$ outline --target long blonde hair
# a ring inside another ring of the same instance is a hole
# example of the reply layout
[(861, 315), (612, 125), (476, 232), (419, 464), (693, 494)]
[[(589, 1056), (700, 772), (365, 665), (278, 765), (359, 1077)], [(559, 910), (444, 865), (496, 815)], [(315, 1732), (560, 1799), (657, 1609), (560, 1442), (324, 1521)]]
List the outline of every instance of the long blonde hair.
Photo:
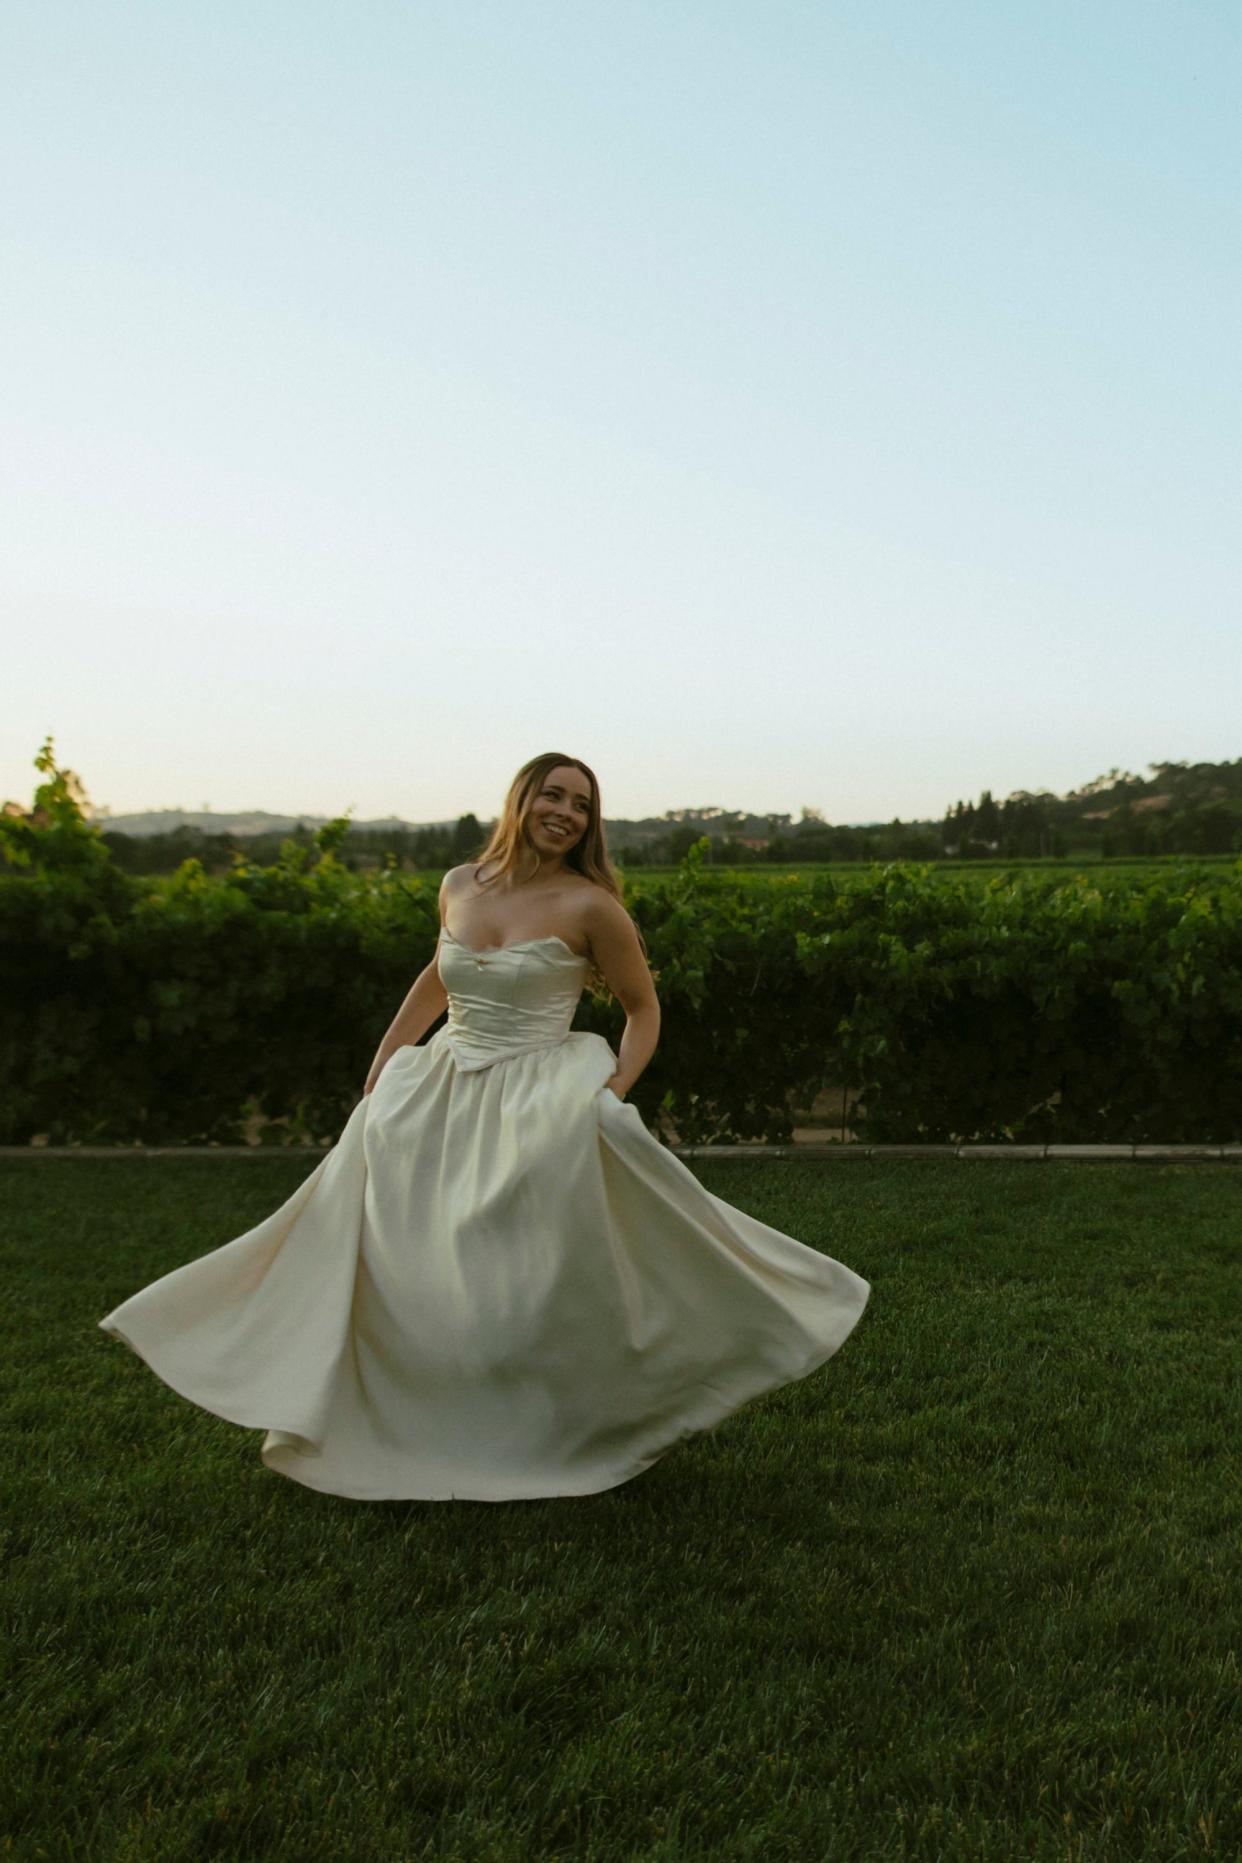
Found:
[[(605, 890), (623, 904), (620, 880), (607, 852), (598, 781), (593, 771), (580, 758), (559, 752), (545, 752), (526, 762), (513, 777), (500, 814), (487, 842), (474, 865), (474, 878), (479, 887), (491, 886), (510, 873), (520, 880), (531, 877), (538, 866), (538, 857), (525, 835), (526, 821), (533, 802), (553, 767), (566, 766), (578, 769), (588, 780), (590, 793), (588, 826), (580, 839), (563, 855), (563, 864)], [(587, 979), (594, 994), (607, 992), (607, 982), (592, 963)], [(496, 862), (496, 871), (483, 881), (479, 876), (483, 866)], [(646, 950), (639, 932), (640, 945)]]

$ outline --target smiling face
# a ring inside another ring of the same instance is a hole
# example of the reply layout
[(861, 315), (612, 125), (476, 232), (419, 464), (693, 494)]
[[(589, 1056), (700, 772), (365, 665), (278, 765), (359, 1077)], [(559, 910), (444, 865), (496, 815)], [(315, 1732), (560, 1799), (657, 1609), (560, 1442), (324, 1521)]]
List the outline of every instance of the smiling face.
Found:
[(549, 770), (533, 795), (525, 819), (525, 830), (530, 842), (543, 860), (562, 855), (583, 839), (591, 820), (591, 784), (584, 772), (574, 765), (558, 765)]

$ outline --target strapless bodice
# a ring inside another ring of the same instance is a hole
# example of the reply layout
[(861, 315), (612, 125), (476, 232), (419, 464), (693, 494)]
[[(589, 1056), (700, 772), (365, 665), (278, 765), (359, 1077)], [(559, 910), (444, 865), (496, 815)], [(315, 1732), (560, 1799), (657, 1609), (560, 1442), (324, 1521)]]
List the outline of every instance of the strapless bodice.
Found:
[(445, 928), (438, 949), (438, 970), (448, 996), (448, 1021), (442, 1035), (462, 1071), (475, 1071), (515, 1054), (558, 1045), (566, 1039), (585, 981), (588, 962), (557, 937), (532, 939), (479, 951), (460, 943)]

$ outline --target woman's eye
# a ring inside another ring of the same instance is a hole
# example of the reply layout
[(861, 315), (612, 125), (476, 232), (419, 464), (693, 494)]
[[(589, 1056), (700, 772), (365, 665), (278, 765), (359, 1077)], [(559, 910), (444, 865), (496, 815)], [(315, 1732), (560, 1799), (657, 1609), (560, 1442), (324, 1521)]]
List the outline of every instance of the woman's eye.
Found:
[[(589, 804), (580, 801), (576, 801), (569, 805), (579, 814), (589, 818)], [(542, 792), (545, 798), (555, 801), (560, 799), (561, 791), (553, 789), (548, 789)]]

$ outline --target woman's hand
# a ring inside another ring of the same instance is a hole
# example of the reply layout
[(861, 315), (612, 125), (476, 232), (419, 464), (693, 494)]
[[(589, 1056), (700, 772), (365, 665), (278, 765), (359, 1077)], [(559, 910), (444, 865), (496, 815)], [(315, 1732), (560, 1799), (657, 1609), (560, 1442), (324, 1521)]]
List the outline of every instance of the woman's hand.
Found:
[(625, 1082), (623, 1076), (618, 1073), (612, 1076), (605, 1083), (605, 1087), (612, 1091), (618, 1099), (624, 1101), (627, 1092), (629, 1083)]

